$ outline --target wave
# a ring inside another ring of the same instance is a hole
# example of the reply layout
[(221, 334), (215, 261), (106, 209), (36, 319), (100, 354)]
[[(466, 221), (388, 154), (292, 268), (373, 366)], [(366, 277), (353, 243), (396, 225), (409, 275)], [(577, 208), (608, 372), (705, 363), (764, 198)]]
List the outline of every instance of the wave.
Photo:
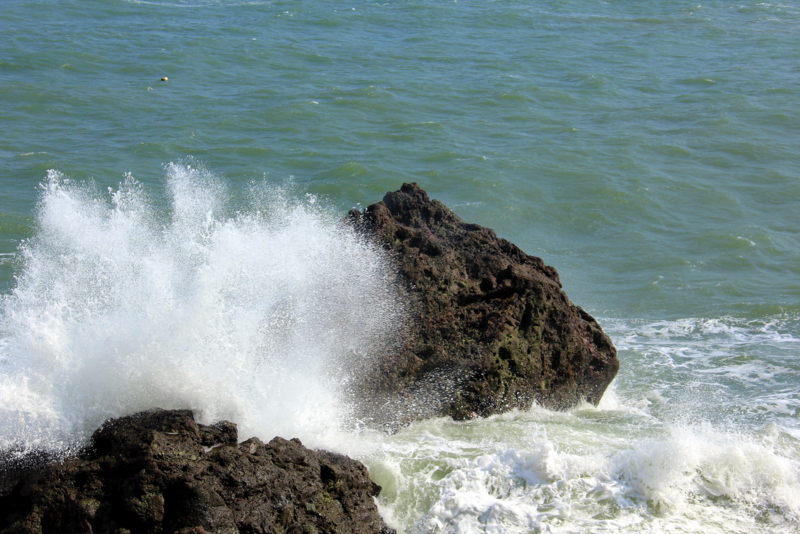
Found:
[(764, 317), (689, 318), (669, 320), (600, 319), (620, 351), (621, 372), (596, 408), (585, 404), (567, 412), (554, 412), (535, 406), (528, 412), (514, 412), (481, 420), (458, 423), (444, 419), (420, 422), (389, 438), (384, 438), (365, 459), (375, 480), (385, 488), (380, 500), (386, 520), (401, 532), (523, 533), (652, 532), (742, 533), (795, 531), (800, 517), (800, 442), (797, 351), (799, 318), (788, 313)]
[(380, 500), (387, 522), (404, 532), (518, 533), (529, 532), (583, 533), (588, 532), (693, 532), (712, 533), (785, 532), (800, 520), (800, 465), (796, 440), (793, 457), (776, 452), (777, 441), (791, 438), (774, 428), (763, 434), (749, 436), (715, 429), (712, 425), (667, 425), (627, 410), (613, 411), (584, 408), (568, 414), (537, 408), (464, 424), (440, 419), (419, 424), (383, 441), (380, 451), (367, 460), (374, 478), (385, 488)]
[(773, 422), (800, 439), (800, 425), (797, 420), (800, 409), (800, 397), (796, 385), (800, 379), (800, 365), (797, 360), (800, 343), (800, 318), (793, 314), (777, 314), (761, 317), (688, 318), (659, 321), (611, 319), (603, 320), (604, 326), (618, 348), (622, 364), (617, 381), (624, 403), (636, 406), (671, 423), (685, 424), (709, 421), (737, 430), (759, 428)]
[(130, 176), (116, 189), (103, 193), (51, 170), (41, 189), (35, 236), (20, 246), (21, 269), (14, 289), (2, 298), (0, 353), (0, 449), (41, 449), (62, 454), (79, 446), (105, 419), (151, 408), (193, 408), (202, 423), (227, 418), (239, 424), (243, 439), (253, 435), (299, 437), (316, 446), (345, 426), (350, 412), (345, 392), (353, 373), (395, 337), (405, 312), (394, 290), (394, 274), (382, 252), (339, 224), (340, 215), (322, 206), (318, 198), (262, 183), (253, 183), (240, 203), (211, 172), (186, 162), (166, 166), (167, 207)]

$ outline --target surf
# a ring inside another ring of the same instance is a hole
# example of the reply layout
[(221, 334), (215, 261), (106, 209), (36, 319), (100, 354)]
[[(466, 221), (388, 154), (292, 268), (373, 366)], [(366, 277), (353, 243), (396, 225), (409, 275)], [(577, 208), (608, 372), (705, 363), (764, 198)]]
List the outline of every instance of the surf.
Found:
[(129, 175), (117, 188), (100, 191), (90, 184), (76, 182), (52, 170), (40, 187), (35, 236), (21, 244), (15, 288), (2, 298), (2, 343), (0, 351), (0, 449), (20, 451), (43, 450), (60, 455), (75, 451), (104, 420), (151, 408), (191, 408), (202, 423), (225, 419), (237, 422), (241, 435), (300, 437), (311, 445), (322, 445), (349, 424), (350, 405), (345, 392), (354, 372), (393, 338), (404, 319), (404, 307), (393, 290), (394, 274), (384, 253), (339, 223), (340, 216), (316, 197), (290, 191), (291, 187), (252, 182), (243, 195), (233, 195), (214, 174), (201, 166), (185, 162), (166, 165), (164, 200)]

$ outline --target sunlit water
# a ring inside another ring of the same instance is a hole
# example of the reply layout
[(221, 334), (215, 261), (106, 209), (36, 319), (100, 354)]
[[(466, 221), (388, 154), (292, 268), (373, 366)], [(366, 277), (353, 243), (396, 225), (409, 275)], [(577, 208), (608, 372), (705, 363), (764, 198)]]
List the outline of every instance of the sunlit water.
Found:
[[(151, 407), (191, 407), (205, 423), (224, 416), (238, 423), (241, 437), (299, 436), (307, 445), (343, 451), (365, 462), (384, 489), (377, 503), (388, 522), (402, 532), (655, 532), (797, 532), (800, 521), (800, 142), (800, 6), (795, 2), (608, 2), (416, 1), (386, 2), (174, 0), (6, 0), (0, 9), (0, 441), (5, 448), (74, 451), (105, 418)], [(469, 422), (434, 420), (417, 423), (391, 436), (361, 427), (346, 392), (359, 368), (401, 333), (406, 315), (385, 256), (338, 224), (348, 209), (376, 201), (405, 181), (415, 181), (469, 222), (481, 223), (557, 268), (570, 298), (596, 316), (619, 350), (622, 370), (600, 405), (557, 414), (540, 408)]]

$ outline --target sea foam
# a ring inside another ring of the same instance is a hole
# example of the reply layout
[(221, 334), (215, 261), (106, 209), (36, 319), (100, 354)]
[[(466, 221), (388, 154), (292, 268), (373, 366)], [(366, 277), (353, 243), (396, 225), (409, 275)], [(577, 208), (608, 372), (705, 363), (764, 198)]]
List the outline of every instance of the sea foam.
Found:
[(0, 449), (66, 451), (76, 448), (105, 419), (151, 408), (192, 408), (203, 423), (223, 418), (238, 422), (242, 439), (255, 435), (268, 439), (277, 434), (321, 445), (327, 433), (337, 433), (349, 416), (349, 405), (343, 393), (354, 372), (393, 338), (405, 315), (394, 289), (393, 271), (380, 251), (340, 224), (341, 215), (325, 209), (314, 196), (291, 194), (265, 184), (251, 184), (245, 201), (235, 204), (226, 188), (209, 171), (191, 164), (169, 164), (166, 169), (168, 210), (131, 177), (106, 194), (51, 170), (41, 188), (36, 235), (20, 246), (21, 266), (13, 291), (3, 297), (0, 357)]
[(463, 423), (443, 419), (420, 422), (385, 440), (367, 461), (374, 479), (385, 488), (381, 496), (382, 511), (390, 524), (404, 532), (515, 533), (540, 532), (576, 533), (593, 532), (625, 533), (660, 532), (746, 533), (755, 531), (788, 532), (800, 519), (800, 463), (775, 451), (779, 430), (763, 436), (747, 436), (718, 429), (707, 423), (695, 425), (667, 425), (623, 406), (615, 411), (584, 407), (565, 414), (539, 408)]

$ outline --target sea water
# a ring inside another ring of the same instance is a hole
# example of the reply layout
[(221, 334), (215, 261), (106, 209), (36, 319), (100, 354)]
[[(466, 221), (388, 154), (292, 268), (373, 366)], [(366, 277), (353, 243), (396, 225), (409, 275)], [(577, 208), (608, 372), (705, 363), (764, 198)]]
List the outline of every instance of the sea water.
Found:
[[(401, 532), (703, 532), (800, 532), (800, 138), (800, 4), (794, 2), (393, 1), (383, 2), (184, 0), (67, 0), (62, 2), (6, 0), (0, 11), (0, 444), (19, 453), (38, 448), (64, 453), (77, 449), (104, 419), (152, 407), (195, 409), (198, 420), (232, 419), (243, 437), (299, 437), (309, 446), (338, 450), (364, 461), (383, 490), (377, 502), (386, 521)], [(354, 375), (403, 331), (407, 309), (393, 289), (391, 264), (382, 253), (338, 224), (348, 209), (361, 208), (413, 180), (468, 221), (487, 226), (557, 268), (570, 298), (596, 316), (619, 350), (621, 371), (600, 404), (556, 413), (539, 407), (474, 421), (429, 420), (387, 435), (359, 424), (346, 393)]]

